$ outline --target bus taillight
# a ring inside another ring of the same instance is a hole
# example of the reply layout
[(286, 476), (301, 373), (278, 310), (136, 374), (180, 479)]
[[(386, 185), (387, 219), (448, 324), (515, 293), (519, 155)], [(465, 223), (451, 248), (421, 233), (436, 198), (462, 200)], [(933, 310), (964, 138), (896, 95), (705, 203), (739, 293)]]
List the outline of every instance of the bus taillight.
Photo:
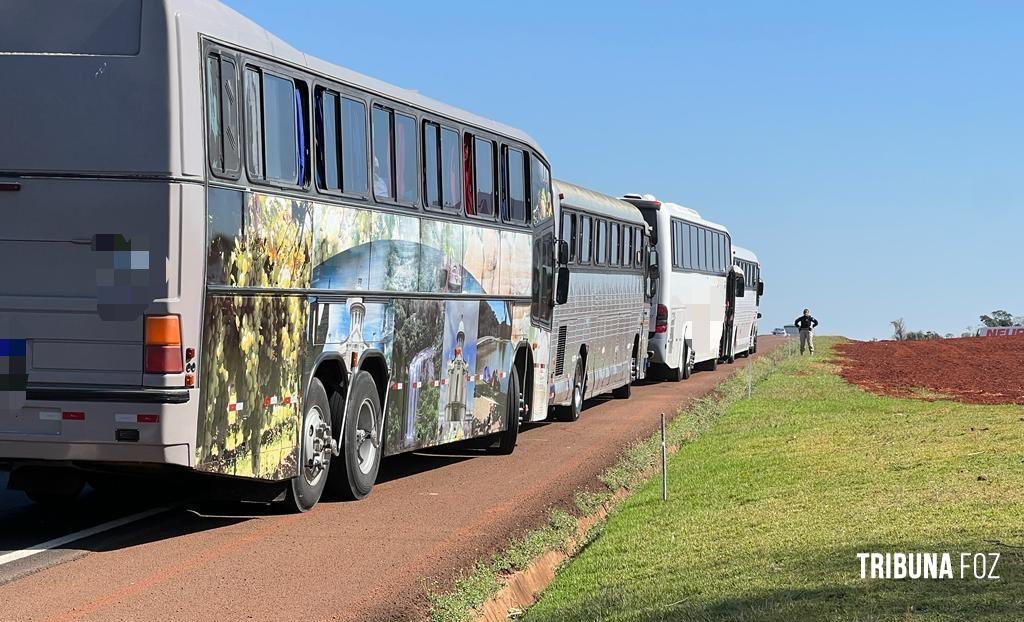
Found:
[(657, 307), (655, 330), (656, 333), (664, 333), (667, 331), (668, 323), (668, 310), (665, 305), (659, 304)]
[(183, 372), (181, 341), (180, 319), (177, 315), (145, 316), (144, 365), (144, 373), (151, 374), (174, 374)]

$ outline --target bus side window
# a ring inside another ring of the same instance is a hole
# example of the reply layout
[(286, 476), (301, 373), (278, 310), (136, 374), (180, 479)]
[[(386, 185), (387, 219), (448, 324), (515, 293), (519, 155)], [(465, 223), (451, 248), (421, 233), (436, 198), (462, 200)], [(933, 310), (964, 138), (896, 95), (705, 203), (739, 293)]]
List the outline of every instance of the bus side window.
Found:
[(610, 222), (609, 243), (609, 250), (608, 263), (612, 266), (618, 266), (620, 263), (620, 226), (618, 223)]
[(592, 234), (591, 219), (589, 216), (579, 215), (579, 263), (584, 264), (590, 264), (592, 253), (592, 246), (591, 242)]
[(210, 54), (207, 58), (207, 74), (206, 79), (207, 93), (207, 140), (210, 170), (217, 176), (232, 179), (237, 179), (240, 167), (237, 85), (236, 67), (234, 61), (219, 54)]
[(563, 210), (562, 215), (561, 236), (561, 240), (567, 244), (569, 254), (568, 263), (574, 263), (577, 257), (577, 241), (576, 216), (574, 213)]
[(595, 250), (594, 258), (595, 264), (602, 265), (605, 263), (607, 250), (607, 224), (605, 220), (601, 219), (595, 221), (596, 225)]
[(494, 155), (495, 147), (492, 141), (474, 137), (472, 150), (473, 156), (473, 185), (472, 202), (467, 202), (467, 213), (489, 218), (493, 218), (495, 214), (494, 200), (495, 192), (495, 159)]
[(633, 256), (632, 249), (633, 227), (623, 226), (621, 231), (622, 260), (622, 264), (624, 268), (630, 268), (632, 265)]
[(502, 218), (507, 222), (527, 224), (527, 212), (525, 155), (521, 150), (504, 146), (505, 182), (506, 191), (504, 196)]
[(306, 106), (308, 99), (305, 83), (266, 72), (258, 68), (247, 66), (245, 70), (245, 96), (247, 156), (247, 168), (250, 178), (256, 181), (277, 183), (303, 187), (308, 180), (307, 171), (307, 159), (308, 155)]
[(642, 243), (643, 237), (642, 228), (638, 227), (634, 229), (634, 245), (633, 243), (635, 257), (636, 261), (635, 262), (638, 267), (643, 267), (643, 254), (645, 250)]

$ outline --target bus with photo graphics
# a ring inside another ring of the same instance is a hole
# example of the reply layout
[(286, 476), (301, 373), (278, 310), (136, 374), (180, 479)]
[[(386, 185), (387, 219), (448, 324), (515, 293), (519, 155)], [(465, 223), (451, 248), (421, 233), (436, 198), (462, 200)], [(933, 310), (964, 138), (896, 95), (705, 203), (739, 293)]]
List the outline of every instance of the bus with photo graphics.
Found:
[(93, 474), (127, 469), (195, 472), (274, 484), (272, 497), (302, 512), (325, 494), (358, 499), (371, 492), (382, 457), (472, 438), (499, 454), (513, 451), (520, 423), (547, 417), (549, 344), (555, 304), (557, 206), (545, 154), (524, 132), (304, 54), (220, 2), (193, 0), (98, 0), (68, 4), (56, 15), (34, 1), (8, 2), (0, 28), (0, 69), (13, 88), (0, 92), (0, 113), (19, 122), (8, 125), (0, 149), (0, 264), (8, 266), (0, 283), (0, 463), (11, 470), (10, 485), (39, 500), (74, 496)]
[(760, 298), (763, 294), (764, 286), (760, 273), (761, 266), (756, 255), (752, 251), (734, 244), (732, 245), (735, 270), (729, 276), (744, 283), (742, 288), (735, 286), (726, 290), (731, 293), (734, 312), (730, 327), (728, 320), (725, 333), (730, 340), (724, 351), (726, 358), (745, 357), (757, 352), (757, 336)]
[(569, 421), (578, 420), (585, 399), (608, 392), (621, 399), (630, 397), (632, 383), (644, 377), (647, 355), (649, 296), (647, 225), (639, 211), (630, 203), (557, 179), (553, 186), (559, 205), (560, 222), (559, 293), (553, 316), (549, 365), (550, 405), (556, 418)]
[(650, 228), (653, 271), (657, 275), (656, 293), (651, 302), (652, 323), (649, 334), (651, 373), (676, 382), (688, 378), (694, 369), (715, 369), (722, 354), (722, 338), (726, 307), (727, 276), (732, 263), (731, 239), (728, 230), (723, 226), (704, 219), (696, 211), (675, 203), (660, 201), (652, 195), (627, 194), (622, 199), (638, 208)]

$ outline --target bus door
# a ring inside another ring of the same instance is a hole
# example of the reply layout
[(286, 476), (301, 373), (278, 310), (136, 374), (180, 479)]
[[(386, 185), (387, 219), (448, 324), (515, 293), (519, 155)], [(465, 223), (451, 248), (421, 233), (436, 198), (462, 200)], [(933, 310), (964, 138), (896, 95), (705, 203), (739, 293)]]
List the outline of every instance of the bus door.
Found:
[(734, 326), (735, 322), (736, 298), (743, 295), (744, 279), (743, 273), (737, 266), (732, 266), (727, 277), (725, 315), (720, 347), (720, 358), (728, 358), (734, 355), (735, 343)]

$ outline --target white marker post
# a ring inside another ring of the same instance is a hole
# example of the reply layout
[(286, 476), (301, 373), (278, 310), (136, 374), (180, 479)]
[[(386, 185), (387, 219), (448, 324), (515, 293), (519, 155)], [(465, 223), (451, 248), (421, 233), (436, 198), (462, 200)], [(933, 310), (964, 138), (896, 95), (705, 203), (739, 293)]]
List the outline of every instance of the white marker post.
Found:
[(661, 412), (661, 452), (662, 474), (662, 497), (663, 501), (667, 501), (667, 458), (666, 435), (665, 414)]

